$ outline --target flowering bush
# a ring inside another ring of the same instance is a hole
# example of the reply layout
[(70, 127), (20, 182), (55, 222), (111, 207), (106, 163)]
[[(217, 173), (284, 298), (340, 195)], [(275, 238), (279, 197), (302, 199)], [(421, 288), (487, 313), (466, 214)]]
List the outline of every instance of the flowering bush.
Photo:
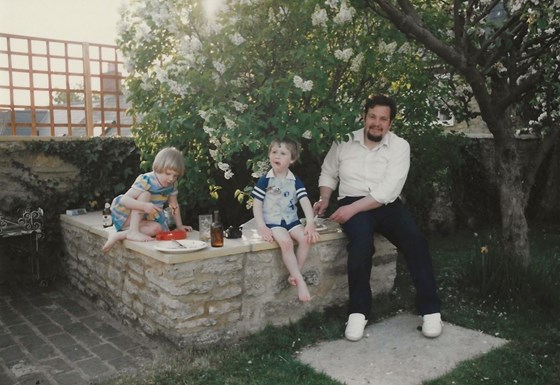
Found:
[(230, 190), (236, 191), (240, 201), (245, 199), (248, 185), (268, 168), (267, 147), (272, 138), (287, 136), (302, 142), (305, 160), (319, 162), (333, 141), (358, 128), (362, 101), (369, 94), (380, 92), (394, 95), (403, 109), (394, 128), (438, 133), (434, 119), (432, 71), (424, 71), (429, 63), (420, 51), (405, 41), (403, 37), (366, 12), (352, 7), (347, 0), (288, 0), (281, 2), (270, 0), (227, 0), (211, 15), (201, 2), (170, 0), (132, 0), (122, 19), (119, 45), (126, 58), (129, 73), (128, 88), (133, 112), (138, 118), (135, 133), (147, 163), (163, 145), (174, 145), (184, 151), (188, 170), (181, 183), (201, 208), (213, 204), (208, 200)]

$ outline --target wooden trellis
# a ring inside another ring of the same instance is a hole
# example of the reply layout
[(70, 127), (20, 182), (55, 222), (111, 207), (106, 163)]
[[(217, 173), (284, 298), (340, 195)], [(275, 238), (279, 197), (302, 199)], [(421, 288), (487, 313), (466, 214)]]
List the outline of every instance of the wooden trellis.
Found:
[(126, 113), (127, 106), (122, 90), (125, 71), (122, 60), (116, 46), (30, 37), (0, 33), (0, 136), (42, 136), (53, 137), (57, 136), (80, 137), (105, 136), (130, 136), (132, 120)]

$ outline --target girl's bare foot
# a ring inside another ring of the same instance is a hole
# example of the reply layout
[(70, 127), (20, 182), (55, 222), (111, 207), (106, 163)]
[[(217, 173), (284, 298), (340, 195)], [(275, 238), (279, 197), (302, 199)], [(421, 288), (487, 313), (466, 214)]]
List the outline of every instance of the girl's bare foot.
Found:
[(124, 240), (127, 236), (127, 232), (126, 231), (122, 231), (122, 232), (111, 233), (108, 239), (102, 248), (104, 254), (107, 254), (114, 245), (116, 242)]
[(290, 275), (287, 280), (290, 285), (295, 286), (297, 285), (297, 283), (296, 279), (292, 276)]
[(126, 235), (127, 240), (143, 242), (153, 241), (154, 239), (148, 235), (135, 231), (130, 231), (130, 229)]
[(302, 279), (298, 281), (296, 278), (296, 284), (298, 292), (298, 297), (300, 301), (305, 302), (309, 301), (311, 300), (311, 296), (308, 290), (308, 288), (304, 280)]

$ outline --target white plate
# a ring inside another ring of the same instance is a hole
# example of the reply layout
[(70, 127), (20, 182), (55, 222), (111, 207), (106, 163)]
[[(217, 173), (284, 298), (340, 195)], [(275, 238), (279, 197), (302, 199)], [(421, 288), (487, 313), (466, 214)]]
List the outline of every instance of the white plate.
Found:
[(162, 252), (171, 253), (182, 253), (198, 251), (207, 247), (207, 243), (199, 240), (179, 240), (175, 241), (156, 241), (155, 249)]

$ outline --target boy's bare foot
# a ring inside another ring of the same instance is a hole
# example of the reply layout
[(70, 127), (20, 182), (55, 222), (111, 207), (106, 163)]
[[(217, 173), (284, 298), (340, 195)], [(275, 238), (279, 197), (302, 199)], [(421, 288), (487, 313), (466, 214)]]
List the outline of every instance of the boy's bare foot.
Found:
[(154, 239), (148, 235), (135, 231), (130, 231), (130, 229), (126, 235), (127, 240), (143, 242), (153, 241)]
[(297, 285), (297, 283), (296, 279), (292, 276), (290, 275), (287, 280), (290, 285), (295, 286)]
[(102, 248), (104, 254), (107, 254), (110, 250), (115, 244), (116, 242), (124, 240), (127, 236), (127, 232), (126, 231), (122, 231), (122, 232), (111, 233), (108, 239)]
[(309, 301), (311, 300), (311, 296), (309, 292), (308, 288), (304, 280), (303, 279), (299, 281), (296, 278), (296, 284), (298, 292), (298, 297), (300, 301), (305, 302)]

